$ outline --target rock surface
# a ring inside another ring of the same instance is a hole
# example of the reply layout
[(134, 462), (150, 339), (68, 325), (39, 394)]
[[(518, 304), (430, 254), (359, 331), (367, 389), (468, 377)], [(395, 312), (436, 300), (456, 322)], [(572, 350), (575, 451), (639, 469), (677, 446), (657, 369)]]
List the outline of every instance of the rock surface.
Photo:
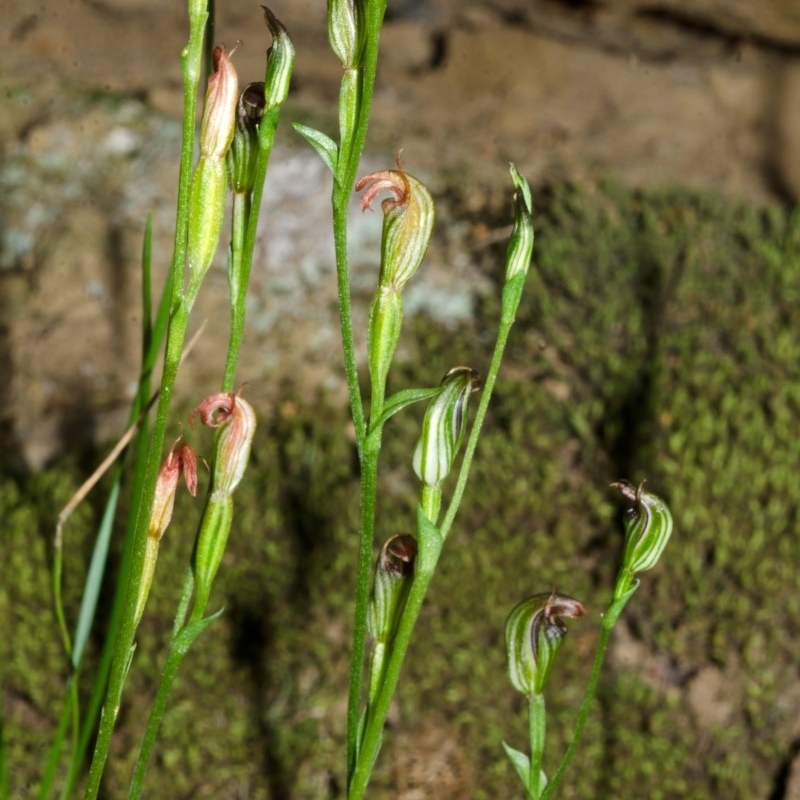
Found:
[[(368, 159), (383, 167), (402, 148), (405, 167), (427, 180), (438, 197), (457, 187), (463, 205), (474, 212), (507, 182), (506, 163), (513, 159), (533, 183), (592, 180), (610, 173), (633, 185), (676, 184), (740, 195), (757, 202), (794, 201), (800, 194), (800, 58), (800, 4), (797, 0), (644, 2), (640, 0), (577, 3), (521, 0), (422, 3), (390, 2)], [(183, 7), (149, 0), (122, 0), (49, 6), (6, 0), (7, 42), (0, 52), (0, 83), (4, 92), (0, 264), (0, 340), (4, 354), (3, 429), (34, 467), (88, 433), (103, 440), (117, 430), (136, 371), (139, 250), (145, 214), (153, 212), (155, 271), (162, 276), (170, 255), (181, 91), (178, 55), (186, 37)], [(285, 126), (268, 189), (270, 203), (251, 296), (251, 322), (243, 371), (265, 399), (287, 381), (306, 390), (340, 387), (325, 174)], [(327, 48), (323, 2), (298, 0), (276, 11), (295, 37), (298, 54), (293, 96), (285, 118), (333, 129), (340, 68)], [(408, 304), (463, 319), (482, 283), (454, 208), (452, 229), (439, 231), (428, 272)], [(219, 2), (217, 40), (247, 39), (235, 58), (243, 81), (260, 78), (267, 39), (257, 9)], [(185, 391), (217, 381), (212, 366), (225, 320), (224, 273), (217, 271), (198, 311), (210, 324), (187, 369)], [(368, 225), (356, 237), (356, 290), (367, 299), (378, 227)], [(463, 289), (444, 304), (454, 278)]]

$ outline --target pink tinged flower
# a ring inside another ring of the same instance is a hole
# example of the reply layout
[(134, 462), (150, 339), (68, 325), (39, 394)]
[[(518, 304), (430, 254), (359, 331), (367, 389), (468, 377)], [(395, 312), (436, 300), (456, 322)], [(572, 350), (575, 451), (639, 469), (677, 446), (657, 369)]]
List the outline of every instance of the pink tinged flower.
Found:
[(171, 520), (178, 483), (182, 475), (191, 495), (195, 497), (197, 486), (197, 460), (193, 448), (178, 439), (172, 446), (158, 473), (152, 510), (150, 517), (134, 615), (134, 627), (137, 627), (142, 617), (153, 580), (157, 561), (160, 542)]
[(161, 468), (157, 477), (153, 506), (148, 527), (148, 536), (160, 541), (170, 522), (173, 510), (175, 497), (180, 477), (183, 476), (187, 488), (192, 496), (196, 496), (197, 484), (197, 461), (195, 451), (186, 443), (178, 440), (172, 446)]
[(225, 50), (224, 45), (219, 45), (214, 48), (212, 57), (214, 66), (214, 73), (209, 77), (200, 134), (200, 151), (202, 156), (215, 159), (224, 158), (231, 144), (234, 134), (236, 109), (238, 97), (238, 76), (230, 56)]
[(356, 192), (365, 190), (361, 200), (362, 211), (372, 208), (372, 204), (380, 193), (388, 191), (390, 196), (382, 201), (381, 206), (384, 216), (381, 250), (380, 284), (401, 290), (418, 268), (426, 252), (431, 237), (435, 214), (433, 198), (428, 190), (418, 179), (398, 168), (373, 173), (363, 177), (355, 185)]
[(256, 415), (251, 405), (236, 393), (218, 393), (205, 398), (194, 411), (190, 417), (190, 422), (198, 416), (203, 424), (219, 430), (216, 443), (212, 480), (212, 498), (230, 495), (241, 481), (249, 459), (250, 449), (256, 426)]

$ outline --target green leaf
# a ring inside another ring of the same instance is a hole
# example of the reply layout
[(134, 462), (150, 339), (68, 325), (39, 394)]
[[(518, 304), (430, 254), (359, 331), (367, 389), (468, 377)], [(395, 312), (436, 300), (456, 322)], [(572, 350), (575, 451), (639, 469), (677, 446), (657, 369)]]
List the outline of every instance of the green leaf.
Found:
[(412, 404), (420, 401), (429, 399), (441, 391), (441, 387), (402, 390), (392, 395), (386, 400), (380, 417), (371, 425), (366, 445), (366, 450), (371, 450), (371, 446), (379, 449), (382, 427), (390, 418), (403, 409)]
[(186, 626), (175, 639), (175, 649), (185, 654), (197, 637), (223, 614), (224, 607), (214, 614), (208, 617), (203, 618)]
[(335, 177), (336, 174), (339, 152), (338, 146), (330, 137), (318, 130), (296, 123), (293, 127), (316, 151)]
[(444, 541), (440, 530), (425, 514), (420, 504), (417, 508), (417, 528), (419, 549), (416, 564), (416, 574), (432, 574), (436, 566)]
[(530, 760), (529, 756), (513, 748), (503, 741), (502, 745), (507, 755), (527, 790), (530, 783), (529, 779), (530, 773)]

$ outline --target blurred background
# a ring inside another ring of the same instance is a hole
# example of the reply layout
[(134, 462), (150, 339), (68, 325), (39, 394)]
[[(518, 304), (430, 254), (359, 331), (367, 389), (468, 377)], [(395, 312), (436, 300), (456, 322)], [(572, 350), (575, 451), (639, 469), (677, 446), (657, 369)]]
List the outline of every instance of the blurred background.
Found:
[[(532, 183), (590, 181), (613, 176), (633, 187), (675, 185), (718, 192), (759, 204), (794, 202), (800, 189), (800, 60), (800, 3), (789, 0), (648, 1), (502, 0), (476, 2), (393, 0), (389, 5), (367, 167), (389, 165), (402, 148), (405, 167), (427, 179), (439, 196), (457, 189), (475, 213), (507, 182), (507, 162), (512, 159)], [(184, 4), (140, 0), (77, 2), (50, 8), (4, 0), (7, 36), (0, 58), (3, 95), (0, 277), (3, 301), (0, 322), (4, 346), (3, 428), (29, 465), (39, 467), (73, 437), (107, 433), (106, 418), (129, 386), (136, 356), (136, 278), (144, 215), (154, 214), (156, 268), (169, 262), (175, 189), (177, 125), (182, 101), (179, 55), (185, 36)], [(288, 155), (274, 159), (262, 269), (254, 275), (253, 336), (263, 333), (251, 370), (316, 386), (322, 379), (340, 381), (337, 359), (329, 359), (332, 286), (316, 279), (330, 269), (330, 244), (324, 231), (328, 178), (287, 124), (298, 119), (333, 131), (340, 70), (325, 41), (325, 2), (293, 0), (277, 11), (298, 44), (294, 90), (281, 141)], [(219, 1), (216, 39), (229, 45), (244, 40), (235, 57), (242, 82), (261, 79), (268, 37), (257, 6)], [(216, 307), (202, 309), (212, 325), (198, 352), (213, 346)], [(446, 315), (464, 313), (466, 301), (440, 299)], [(461, 274), (460, 289), (475, 291), (480, 275)], [(322, 225), (319, 236), (300, 235), (312, 225)]]
[[(596, 720), (565, 797), (800, 798), (800, 708), (798, 542), (800, 375), (798, 369), (800, 138), (800, 0), (390, 0), (364, 172), (392, 166), (399, 150), (404, 168), (426, 181), (437, 200), (439, 221), (427, 266), (409, 286), (396, 386), (432, 384), (454, 363), (486, 365), (511, 214), (507, 162), (514, 161), (533, 186), (537, 240), (527, 306), (522, 310), (475, 476), (477, 491), (463, 509), (463, 535), (444, 569), (420, 638), (428, 645), (409, 666), (376, 782), (376, 797), (508, 797), (517, 789), (498, 742), (524, 743), (525, 723), (503, 675), (501, 633), (506, 613), (524, 595), (556, 587), (602, 607), (619, 557), (619, 509), (606, 486), (614, 479), (647, 480), (675, 508), (676, 538), (662, 565), (646, 579), (615, 642)], [(8, 529), (0, 592), (6, 731), (22, 798), (34, 784), (39, 750), (53, 733), (63, 665), (49, 630), (49, 539), (57, 511), (122, 431), (137, 374), (141, 243), (146, 214), (154, 215), (154, 270), (162, 278), (171, 256), (182, 96), (179, 56), (187, 31), (184, 4), (142, 0), (77, 0), (66, 5), (3, 0), (5, 42), (0, 51), (0, 511)], [(151, 797), (339, 797), (350, 576), (357, 490), (341, 363), (326, 169), (290, 129), (295, 120), (335, 134), (340, 67), (327, 45), (323, 0), (288, 0), (272, 8), (295, 40), (297, 64), (268, 178), (240, 376), (263, 419), (263, 442), (240, 518), (250, 535), (233, 544), (223, 601), (230, 611), (180, 685), (152, 781)], [(182, 375), (178, 399), (188, 409), (219, 384), (228, 316), (224, 260), (221, 256), (195, 311), (207, 326)], [(218, 0), (215, 40), (233, 46), (241, 83), (262, 79), (268, 36), (258, 4)], [(385, 450), (386, 535), (403, 531), (416, 491), (408, 466), (416, 428), (410, 419)], [(154, 590), (151, 635), (121, 737), (136, 737), (158, 663), (176, 589)], [(351, 247), (357, 325), (364, 324), (378, 264), (379, 214), (362, 216), (354, 205)], [(565, 741), (596, 632), (571, 632), (553, 737)], [(76, 523), (70, 585), (75, 607), (99, 499)], [(121, 796), (129, 755), (120, 742), (107, 797)]]

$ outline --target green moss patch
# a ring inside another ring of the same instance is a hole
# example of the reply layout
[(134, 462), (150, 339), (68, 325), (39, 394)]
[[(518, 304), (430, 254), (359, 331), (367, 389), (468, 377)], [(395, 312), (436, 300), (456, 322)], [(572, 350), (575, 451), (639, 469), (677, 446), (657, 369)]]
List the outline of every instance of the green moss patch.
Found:
[[(525, 749), (525, 710), (505, 678), (502, 630), (507, 611), (526, 595), (555, 588), (584, 600), (589, 613), (571, 627), (549, 690), (549, 770), (569, 737), (621, 549), (620, 509), (608, 484), (619, 478), (641, 481), (670, 503), (676, 531), (660, 565), (645, 576), (614, 640), (591, 722), (561, 797), (746, 798), (778, 796), (797, 737), (800, 594), (797, 590), (800, 386), (800, 221), (796, 215), (679, 191), (633, 192), (611, 183), (593, 187), (557, 186), (535, 197), (537, 240), (529, 285), (473, 471), (470, 488), (421, 618), (375, 775), (373, 797), (509, 797), (520, 793), (499, 741)], [(312, 405), (291, 396), (263, 416), (248, 477), (236, 497), (237, 516), (211, 608), (225, 605), (225, 615), (197, 641), (178, 678), (147, 783), (148, 797), (342, 798), (343, 735), (358, 512), (356, 459), (345, 410), (322, 396)], [(3, 553), (0, 607), (6, 745), (13, 790), (26, 797), (41, 773), (43, 754), (56, 724), (65, 669), (51, 611), (49, 538), (55, 513), (81, 479), (66, 461), (39, 476), (0, 483)], [(182, 499), (162, 550), (107, 774), (108, 797), (122, 797), (163, 656), (200, 505)], [(394, 377), (395, 388), (435, 383), (449, 366), (465, 362), (485, 372), (498, 303), (484, 297), (474, 327), (444, 333), (424, 317), (407, 321), (408, 350), (417, 357)], [(387, 424), (378, 523), (381, 538), (412, 530), (416, 487), (410, 464), (421, 409), (414, 409)], [(69, 523), (67, 610), (74, 616), (96, 513), (89, 506)], [(477, 254), (499, 281), (503, 247)], [(91, 644), (87, 677), (101, 641)]]

